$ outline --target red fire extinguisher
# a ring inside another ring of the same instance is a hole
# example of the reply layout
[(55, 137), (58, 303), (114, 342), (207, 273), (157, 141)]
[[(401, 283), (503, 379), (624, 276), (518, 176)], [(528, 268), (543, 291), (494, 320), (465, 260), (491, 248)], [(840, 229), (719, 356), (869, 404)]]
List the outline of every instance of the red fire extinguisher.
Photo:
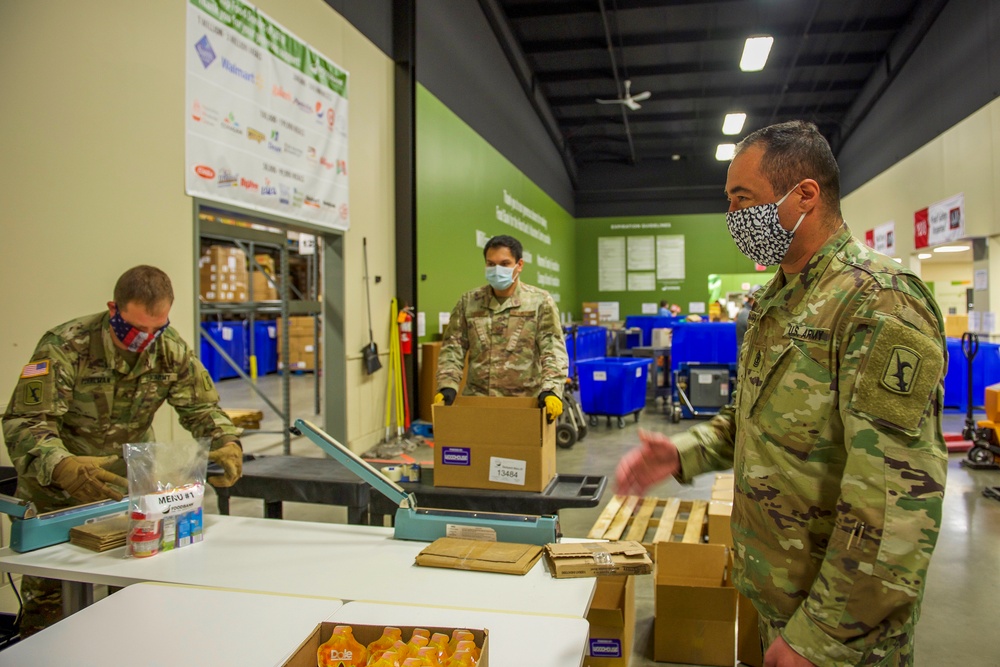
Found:
[(412, 339), (413, 335), (412, 331), (413, 313), (412, 308), (406, 307), (399, 311), (397, 321), (399, 325), (400, 345), (400, 350), (402, 354), (407, 355), (412, 353)]

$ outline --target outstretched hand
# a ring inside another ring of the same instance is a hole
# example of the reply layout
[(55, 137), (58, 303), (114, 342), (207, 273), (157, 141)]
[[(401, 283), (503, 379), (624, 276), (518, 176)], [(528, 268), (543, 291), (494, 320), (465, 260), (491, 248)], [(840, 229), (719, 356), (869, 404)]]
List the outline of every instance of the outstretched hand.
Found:
[(623, 495), (644, 495), (649, 487), (671, 476), (677, 475), (680, 471), (680, 460), (678, 450), (669, 438), (664, 435), (639, 429), (640, 446), (629, 451), (620, 461), (616, 471), (616, 493)]

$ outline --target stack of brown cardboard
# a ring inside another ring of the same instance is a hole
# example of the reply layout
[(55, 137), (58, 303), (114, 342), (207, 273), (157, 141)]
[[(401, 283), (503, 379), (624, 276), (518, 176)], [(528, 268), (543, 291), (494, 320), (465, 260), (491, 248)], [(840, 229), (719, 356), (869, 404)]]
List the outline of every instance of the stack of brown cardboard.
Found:
[(278, 336), (279, 368), (287, 367), (293, 370), (315, 371), (317, 367), (317, 359), (320, 358), (317, 352), (313, 316), (294, 316), (289, 318), (289, 358), (286, 363), (280, 357), (283, 347), (282, 339), (283, 329), (281, 318), (278, 318), (276, 327)]
[(278, 291), (276, 287), (277, 282), (272, 282), (275, 278), (276, 274), (274, 258), (269, 255), (263, 254), (256, 254), (255, 259), (258, 265), (252, 273), (253, 293), (255, 301), (270, 301), (279, 299)]
[(202, 300), (208, 302), (246, 302), (248, 298), (248, 278), (247, 259), (245, 253), (239, 248), (227, 246), (214, 245), (206, 247), (199, 261), (200, 295)]

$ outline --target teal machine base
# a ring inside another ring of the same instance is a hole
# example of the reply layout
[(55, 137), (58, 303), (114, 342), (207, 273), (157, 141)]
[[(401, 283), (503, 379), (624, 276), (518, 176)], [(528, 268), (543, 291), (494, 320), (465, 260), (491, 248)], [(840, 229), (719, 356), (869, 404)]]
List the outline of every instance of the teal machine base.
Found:
[(14, 552), (23, 553), (69, 541), (70, 528), (84, 524), (91, 520), (114, 514), (127, 512), (128, 508), (128, 498), (118, 501), (110, 500), (39, 514), (30, 502), (0, 494), (0, 510), (12, 517), (10, 547)]
[(400, 539), (431, 542), (441, 537), (455, 537), (539, 545), (556, 542), (560, 534), (557, 515), (529, 515), (422, 508), (418, 508), (415, 496), (407, 491), (319, 428), (309, 422), (296, 419), (294, 431), (309, 438), (316, 445), (399, 506), (395, 514), (395, 538)]

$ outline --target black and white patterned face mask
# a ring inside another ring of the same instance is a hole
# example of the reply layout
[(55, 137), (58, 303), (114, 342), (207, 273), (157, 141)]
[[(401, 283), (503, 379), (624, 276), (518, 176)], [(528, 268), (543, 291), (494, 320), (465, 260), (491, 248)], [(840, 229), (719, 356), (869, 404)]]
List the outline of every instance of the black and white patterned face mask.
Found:
[(777, 209), (798, 186), (798, 184), (776, 202), (759, 205), (726, 213), (728, 229), (736, 244), (742, 253), (758, 264), (769, 266), (780, 264), (787, 253), (795, 233), (805, 216), (804, 212), (791, 231), (783, 228), (780, 223)]

